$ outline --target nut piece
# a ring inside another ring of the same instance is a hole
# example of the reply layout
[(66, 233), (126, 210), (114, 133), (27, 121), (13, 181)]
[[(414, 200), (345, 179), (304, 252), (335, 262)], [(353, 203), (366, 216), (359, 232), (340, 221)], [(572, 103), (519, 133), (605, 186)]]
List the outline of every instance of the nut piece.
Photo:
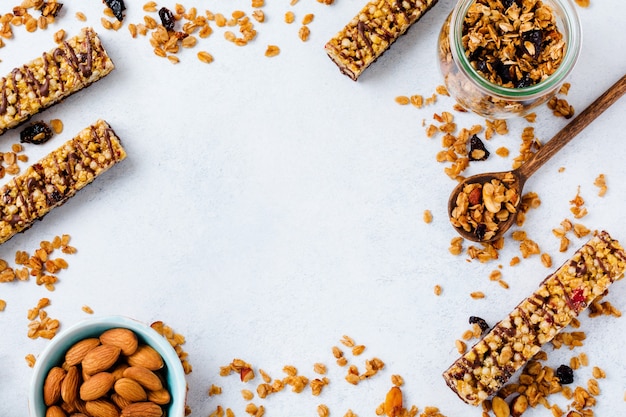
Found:
[(44, 382), (43, 393), (44, 399), (44, 403), (48, 406), (55, 404), (61, 397), (61, 386), (64, 379), (66, 375), (66, 371), (59, 367), (53, 367), (49, 372)]
[(528, 406), (528, 398), (524, 395), (518, 395), (512, 400), (510, 408), (511, 408), (511, 417), (519, 417), (527, 410)]
[(138, 402), (129, 405), (122, 410), (120, 417), (160, 417), (164, 414), (160, 406), (154, 403), (150, 402)]
[(101, 345), (94, 348), (87, 353), (81, 363), (84, 371), (87, 375), (92, 375), (109, 369), (118, 359), (121, 351), (119, 347), (108, 345)]
[(94, 348), (100, 345), (100, 342), (98, 338), (88, 338), (80, 341), (73, 345), (66, 353), (65, 358), (65, 362), (70, 366), (77, 365), (82, 362), (87, 353)]
[(70, 404), (74, 404), (78, 397), (79, 386), (80, 382), (80, 373), (78, 367), (74, 366), (70, 366), (67, 371), (67, 373), (61, 385), (61, 397), (64, 402)]
[(147, 345), (140, 345), (137, 349), (132, 355), (128, 356), (128, 361), (129, 365), (134, 366), (140, 366), (150, 370), (155, 371), (163, 368), (164, 364), (163, 360), (159, 353), (151, 347)]
[(147, 400), (147, 395), (145, 391), (140, 384), (136, 381), (132, 379), (128, 378), (121, 378), (115, 382), (114, 387), (115, 392), (125, 399), (131, 402), (138, 402)]
[(157, 375), (150, 370), (146, 368), (138, 366), (132, 366), (125, 369), (123, 373), (123, 377), (132, 379), (138, 382), (142, 386), (146, 389), (150, 391), (157, 391), (163, 388), (162, 382)]
[(384, 404), (384, 410), (385, 414), (389, 417), (395, 417), (399, 416), (402, 410), (402, 405), (403, 401), (401, 389), (397, 386), (393, 386), (389, 391), (386, 396)]
[(159, 405), (164, 405), (168, 404), (171, 400), (171, 397), (167, 389), (163, 388), (162, 389), (154, 391), (149, 391), (147, 394), (147, 399), (152, 402), (153, 402)]
[(86, 411), (93, 417), (119, 417), (119, 412), (116, 406), (109, 401), (100, 399), (101, 400), (90, 401), (86, 402), (85, 405)]
[(48, 408), (46, 411), (45, 417), (66, 417), (65, 413), (61, 407), (56, 405)]
[(102, 333), (99, 339), (103, 345), (111, 345), (120, 348), (123, 355), (128, 356), (132, 355), (136, 350), (138, 346), (138, 339), (134, 332), (128, 329), (122, 328), (116, 328), (114, 329), (110, 329)]
[(80, 387), (79, 393), (80, 397), (83, 401), (91, 401), (99, 399), (109, 391), (115, 382), (112, 374), (107, 372), (100, 372), (87, 379)]
[(492, 409), (496, 417), (510, 417), (511, 414), (509, 406), (503, 398), (495, 396), (492, 400)]

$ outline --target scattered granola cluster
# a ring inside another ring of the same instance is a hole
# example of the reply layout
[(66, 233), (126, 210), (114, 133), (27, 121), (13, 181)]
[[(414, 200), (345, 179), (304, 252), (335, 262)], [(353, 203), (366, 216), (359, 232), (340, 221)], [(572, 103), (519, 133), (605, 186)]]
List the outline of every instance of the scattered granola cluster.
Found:
[[(298, 369), (291, 365), (284, 366), (282, 370), (285, 376), (281, 378), (273, 378), (261, 368), (257, 370), (263, 381), (256, 385), (256, 397), (261, 400), (282, 391), (287, 387), (291, 387), (291, 392), (301, 393), (309, 386), (313, 396), (319, 396), (324, 388), (330, 384), (330, 379), (326, 376), (327, 368), (325, 364), (318, 362), (313, 364), (314, 377), (308, 377), (299, 373)], [(339, 341), (343, 348), (334, 345), (331, 350), (337, 366), (347, 369), (345, 380), (352, 385), (357, 385), (361, 381), (375, 376), (385, 367), (385, 363), (376, 357), (364, 361), (365, 370), (361, 373), (355, 364), (351, 364), (343, 349), (347, 348), (351, 353), (353, 359), (360, 356), (366, 349), (366, 345), (358, 344), (351, 337), (344, 335)], [(384, 401), (377, 408), (375, 412), (376, 416), (399, 417), (417, 417), (419, 412), (418, 406), (413, 405), (407, 409), (403, 405), (400, 387), (404, 385), (404, 380), (401, 375), (393, 374), (391, 378), (392, 388), (387, 394)], [(219, 376), (226, 377), (235, 373), (243, 383), (250, 383), (255, 379), (256, 375), (253, 365), (242, 359), (236, 358), (227, 365), (220, 367)], [(242, 388), (241, 393), (243, 400), (247, 402), (245, 412), (251, 416), (260, 417), (265, 414), (265, 405), (254, 403), (255, 393), (251, 390)], [(232, 409), (217, 405), (208, 417), (235, 417)], [(436, 407), (427, 407), (418, 417), (444, 417)], [(328, 417), (330, 413), (329, 407), (325, 404), (318, 404), (317, 409), (318, 417)], [(209, 397), (222, 395), (222, 387), (212, 384), (208, 390)], [(346, 417), (358, 417), (352, 410), (348, 409), (342, 416)]]
[[(43, 1), (45, 0), (24, 0), (21, 5), (13, 7), (12, 12), (4, 14), (0, 16), (0, 48), (5, 47), (4, 39), (12, 39), (14, 34), (14, 28), (23, 26), (27, 32), (34, 32), (39, 29), (44, 30), (51, 24), (55, 22), (55, 18), (62, 7), (62, 3), (59, 3), (55, 0)], [(35, 12), (36, 17), (30, 12)]]

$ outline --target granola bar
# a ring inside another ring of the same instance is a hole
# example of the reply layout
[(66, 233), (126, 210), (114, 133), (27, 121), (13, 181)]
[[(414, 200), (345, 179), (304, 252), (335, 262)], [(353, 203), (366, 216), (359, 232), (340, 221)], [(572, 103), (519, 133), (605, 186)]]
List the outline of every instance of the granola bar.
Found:
[(403, 34), (433, 6), (437, 3), (437, 0), (372, 0), (339, 32), (330, 40), (325, 45), (326, 52), (344, 74), (356, 81), (363, 71), (387, 50), (389, 46)]
[(607, 232), (600, 232), (574, 254), (572, 258), (544, 280), (533, 294), (522, 302), (503, 320), (498, 323), (470, 350), (453, 363), (443, 374), (446, 383), (467, 404), (477, 405), (498, 391), (510, 377), (540, 350), (542, 345), (550, 341), (580, 313), (607, 290), (611, 283), (622, 278), (626, 267), (626, 253), (617, 241), (612, 239)]
[(6, 76), (0, 79), (0, 135), (9, 129), (17, 126), (26, 121), (35, 114), (59, 102), (63, 99), (102, 78), (114, 69), (114, 65), (101, 43), (99, 38), (92, 28), (84, 28), (79, 35), (63, 42), (57, 47), (21, 67), (15, 68)]
[(30, 228), (36, 219), (41, 219), (55, 207), (62, 205), (77, 192), (115, 164), (126, 157), (126, 153), (112, 128), (104, 120), (98, 120), (95, 124), (82, 130), (78, 135), (31, 166), (22, 174), (13, 178), (0, 189), (0, 243), (3, 243), (16, 234)]

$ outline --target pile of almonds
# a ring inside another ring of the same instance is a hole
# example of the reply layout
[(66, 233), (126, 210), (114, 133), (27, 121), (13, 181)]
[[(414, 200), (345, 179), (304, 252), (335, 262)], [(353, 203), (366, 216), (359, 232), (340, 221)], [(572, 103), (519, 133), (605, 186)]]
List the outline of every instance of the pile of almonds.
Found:
[(170, 394), (165, 386), (164, 377), (160, 371), (164, 368), (164, 362), (161, 356), (150, 346), (140, 343), (134, 331), (123, 328), (114, 328), (105, 331), (98, 337), (83, 339), (76, 343), (66, 352), (64, 364), (51, 368), (44, 382), (43, 391), (44, 402), (47, 407), (46, 417), (86, 416), (95, 417), (159, 417), (165, 415), (163, 407), (170, 402)]

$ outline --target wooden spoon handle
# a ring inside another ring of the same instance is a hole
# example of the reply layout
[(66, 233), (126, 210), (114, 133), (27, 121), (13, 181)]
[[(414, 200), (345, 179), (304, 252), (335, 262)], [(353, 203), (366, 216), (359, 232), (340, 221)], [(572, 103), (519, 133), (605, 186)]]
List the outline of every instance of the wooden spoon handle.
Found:
[(528, 161), (519, 168), (518, 172), (523, 182), (529, 177), (580, 132), (609, 107), (617, 101), (626, 91), (626, 74), (622, 78), (613, 85), (592, 103), (562, 129), (537, 152), (532, 159)]

